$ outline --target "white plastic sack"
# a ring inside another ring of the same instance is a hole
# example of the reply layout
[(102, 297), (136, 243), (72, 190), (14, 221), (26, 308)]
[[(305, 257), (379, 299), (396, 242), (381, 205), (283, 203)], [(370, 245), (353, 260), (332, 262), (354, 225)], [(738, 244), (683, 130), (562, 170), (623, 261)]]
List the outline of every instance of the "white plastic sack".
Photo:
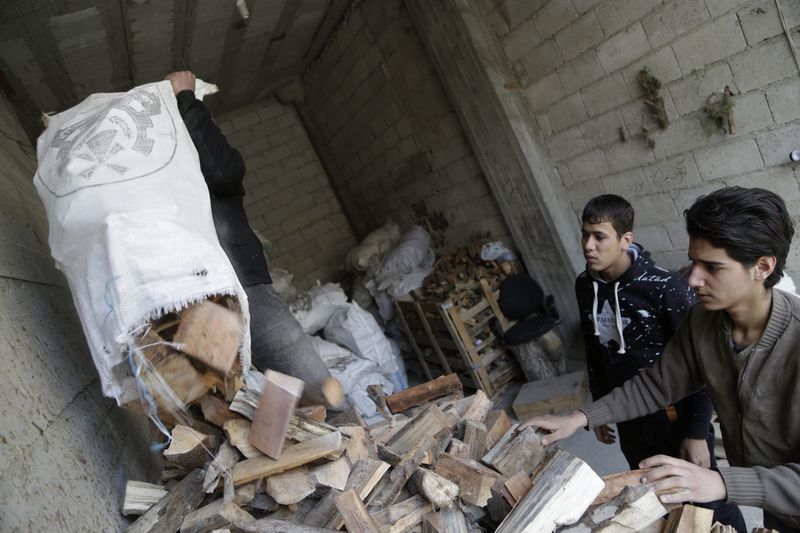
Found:
[(427, 231), (420, 226), (416, 225), (405, 233), (395, 247), (386, 254), (375, 271), (375, 277), (381, 285), (384, 278), (407, 273), (414, 271), (429, 256), (430, 246), (430, 237)]
[(318, 284), (310, 289), (298, 295), (290, 304), (290, 310), (300, 323), (306, 333), (312, 335), (323, 328), (333, 313), (339, 309), (347, 306), (347, 298), (339, 284), (328, 283), (322, 286)]
[(347, 348), (355, 354), (374, 363), (382, 374), (392, 374), (398, 370), (391, 347), (374, 317), (368, 312), (362, 309), (356, 304), (349, 304), (344, 308), (337, 310), (330, 318), (324, 329), (324, 335), (326, 339)]
[(309, 336), (315, 349), (327, 367), (329, 368), (355, 357), (353, 353), (347, 349), (334, 343), (325, 340), (317, 336), (313, 335)]
[(215, 294), (236, 295), (242, 309), (245, 335), (240, 351), (243, 369), (250, 365), (249, 315), (246, 296), (225, 253), (219, 245), (212, 220), (208, 190), (200, 169), (197, 153), (179, 113), (169, 80), (137, 87), (126, 93), (94, 94), (73, 108), (51, 117), (37, 144), (38, 168), (33, 180), (48, 215), (50, 248), (57, 267), (66, 275), (105, 395), (120, 398), (122, 378), (131, 373), (125, 358), (134, 340), (134, 333), (153, 319)]
[(384, 393), (388, 395), (393, 393), (393, 387), (386, 377), (377, 373), (368, 373), (361, 376), (354, 385), (351, 393), (346, 396), (348, 401), (369, 424), (373, 421), (368, 419), (378, 414), (377, 406), (367, 392), (367, 388), (371, 385), (381, 385)]
[(380, 228), (369, 233), (360, 244), (351, 250), (348, 254), (345, 260), (345, 265), (347, 269), (354, 272), (367, 270), (371, 259), (375, 256), (381, 255), (391, 248), (400, 239), (400, 229), (398, 225), (391, 220), (388, 220), (385, 225)]
[(292, 285), (293, 275), (287, 271), (282, 269), (274, 269), (269, 272), (272, 282), (272, 287), (284, 301), (290, 301), (296, 296), (296, 288)]
[(515, 254), (510, 250), (500, 241), (495, 241), (484, 244), (481, 250), (481, 259), (485, 261), (490, 261), (494, 260), (503, 261), (515, 261), (517, 258)]

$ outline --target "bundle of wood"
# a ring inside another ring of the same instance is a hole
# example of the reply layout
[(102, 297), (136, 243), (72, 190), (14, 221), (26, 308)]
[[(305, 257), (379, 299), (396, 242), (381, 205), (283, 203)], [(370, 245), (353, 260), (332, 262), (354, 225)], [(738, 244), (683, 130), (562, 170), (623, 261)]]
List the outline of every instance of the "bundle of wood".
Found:
[(479, 282), (483, 279), (488, 281), (493, 288), (497, 287), (500, 281), (511, 274), (521, 272), (524, 266), (518, 261), (509, 262), (487, 261), (482, 260), (480, 255), (482, 246), (491, 240), (490, 233), (473, 235), (467, 245), (456, 249), (439, 257), (434, 266), (434, 272), (427, 277), (421, 292), (424, 299), (439, 302), (449, 300), (455, 305), (465, 308), (471, 307), (483, 298)]
[[(238, 532), (310, 532), (323, 531), (380, 532), (554, 531), (563, 524), (591, 525), (591, 529), (625, 525), (640, 530), (659, 520), (665, 512), (654, 494), (641, 485), (624, 491), (618, 496), (603, 491), (604, 483), (583, 461), (560, 449), (542, 447), (540, 435), (534, 428), (519, 428), (480, 391), (465, 398), (457, 375), (451, 374), (384, 398), (388, 419), (367, 428), (353, 410), (329, 418), (322, 406), (296, 407), (299, 390), (291, 378), (268, 372), (247, 377), (230, 404), (214, 394), (199, 404), (205, 419), (193, 427), (177, 425), (172, 432), (173, 441), (163, 454), (168, 463), (161, 486), (128, 481), (123, 514), (142, 514), (127, 531)], [(616, 482), (616, 492), (636, 482)]]

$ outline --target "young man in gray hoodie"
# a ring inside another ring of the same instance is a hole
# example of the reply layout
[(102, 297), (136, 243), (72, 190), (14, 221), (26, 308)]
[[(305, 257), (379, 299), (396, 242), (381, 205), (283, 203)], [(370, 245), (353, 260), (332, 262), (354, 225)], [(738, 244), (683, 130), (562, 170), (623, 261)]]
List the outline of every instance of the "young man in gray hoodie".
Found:
[(719, 418), (729, 465), (713, 470), (661, 454), (641, 461), (640, 468), (655, 467), (641, 480), (656, 491), (676, 490), (660, 496), (662, 503), (725, 501), (764, 509), (764, 526), (786, 533), (800, 530), (800, 408), (800, 299), (772, 288), (781, 279), (795, 226), (782, 198), (766, 190), (728, 187), (699, 198), (685, 214), (690, 243), (688, 254), (692, 264), (689, 281), (700, 302), (682, 323), (655, 364), (600, 399), (568, 415), (536, 417), (524, 423), (551, 431), (542, 441), (547, 445), (569, 436), (582, 427), (589, 429), (642, 416), (658, 410), (706, 385)]

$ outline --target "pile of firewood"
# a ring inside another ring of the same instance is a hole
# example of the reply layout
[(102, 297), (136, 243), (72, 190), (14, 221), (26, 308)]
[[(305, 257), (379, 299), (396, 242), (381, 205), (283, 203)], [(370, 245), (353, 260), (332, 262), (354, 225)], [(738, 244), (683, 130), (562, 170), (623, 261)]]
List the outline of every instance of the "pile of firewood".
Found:
[(323, 406), (295, 407), (300, 392), (295, 379), (271, 372), (247, 374), (230, 405), (215, 390), (198, 402), (204, 420), (194, 420), (191, 427), (178, 424), (172, 430), (172, 441), (163, 454), (167, 464), (161, 486), (129, 480), (122, 512), (127, 515), (142, 514), (127, 531), (236, 532), (307, 532), (341, 530), (356, 532), (382, 532), (553, 531), (566, 524), (562, 531), (676, 531), (692, 523), (692, 531), (710, 531), (710, 514), (689, 506), (676, 508), (667, 523), (661, 517), (666, 513), (655, 494), (639, 483), (641, 471), (610, 477), (605, 483), (583, 461), (556, 447), (544, 448), (537, 430), (514, 425), (503, 410), (493, 410), (493, 404), (481, 391), (464, 398), (460, 381), (454, 373), (382, 399), (385, 421), (367, 427), (352, 409), (329, 417)]
[(522, 265), (519, 261), (509, 262), (487, 261), (482, 260), (480, 255), (482, 246), (490, 240), (490, 234), (475, 234), (466, 246), (457, 248), (449, 253), (440, 256), (434, 266), (434, 271), (426, 280), (421, 292), (424, 299), (441, 302), (449, 299), (454, 305), (466, 308), (471, 307), (483, 297), (479, 283), (480, 279), (486, 279), (494, 289), (504, 279), (510, 275), (522, 271)]

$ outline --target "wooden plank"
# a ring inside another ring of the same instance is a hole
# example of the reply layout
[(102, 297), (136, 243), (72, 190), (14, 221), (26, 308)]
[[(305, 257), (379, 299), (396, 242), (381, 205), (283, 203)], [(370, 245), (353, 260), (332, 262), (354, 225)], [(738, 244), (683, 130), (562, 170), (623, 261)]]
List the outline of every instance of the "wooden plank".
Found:
[(260, 401), (250, 430), (249, 443), (273, 459), (279, 459), (291, 419), (302, 394), (304, 382), (297, 378), (267, 369), (264, 375), (265, 382)]
[(485, 444), (485, 449), (488, 450), (494, 447), (499, 440), (505, 434), (511, 429), (512, 424), (507, 414), (504, 410), (499, 409), (490, 412), (487, 416), (485, 423), (487, 430)]
[(462, 320), (456, 307), (443, 304), (440, 309), (442, 316), (451, 332), (452, 338), (458, 341), (458, 351), (462, 356), (467, 370), (475, 382), (489, 397), (493, 396), (496, 392), (490, 380), (486, 370), (480, 364), (480, 357), (476, 350), (471, 338), (466, 331)]
[(445, 376), (440, 377), (386, 397), (387, 405), (392, 413), (399, 413), (416, 406), (421, 405), (446, 395), (463, 391), (463, 386), (457, 375), (452, 373)]
[[(424, 355), (417, 343), (415, 335), (412, 333), (406, 318), (406, 313), (403, 304), (408, 302), (394, 302), (397, 310), (397, 315), (400, 319), (400, 323), (412, 348), (416, 355), (426, 377), (429, 380), (434, 379)], [(413, 309), (413, 303), (411, 303), (412, 307)]]
[(282, 505), (289, 505), (299, 502), (311, 494), (315, 491), (315, 484), (312, 479), (310, 471), (307, 467), (303, 466), (278, 474), (267, 477), (265, 487), (266, 493), (272, 497), (276, 502)]
[(178, 531), (184, 517), (196, 509), (202, 501), (204, 496), (202, 485), (204, 475), (202, 470), (198, 469), (193, 471), (176, 484), (171, 491), (127, 528), (127, 533), (146, 533), (156, 531)]
[(227, 375), (237, 356), (243, 333), (243, 326), (241, 318), (237, 313), (207, 300), (187, 308), (181, 312), (181, 322), (172, 341), (181, 345), (181, 350), (197, 360), (218, 371), (223, 375)]
[(672, 510), (669, 514), (663, 533), (707, 533), (711, 528), (713, 517), (713, 510), (694, 506), (687, 504)]
[(342, 435), (337, 431), (287, 448), (278, 460), (267, 457), (257, 457), (237, 463), (233, 470), (233, 479), (236, 486), (261, 478), (278, 474), (343, 450)]
[(186, 516), (181, 524), (180, 529), (181, 533), (209, 533), (215, 530), (229, 526), (233, 526), (240, 529), (244, 529), (248, 525), (255, 521), (254, 517), (237, 506), (236, 504), (220, 499), (214, 501), (203, 507), (194, 511)]
[(411, 530), (422, 522), (424, 516), (432, 512), (434, 508), (432, 504), (420, 495), (416, 495), (403, 501), (383, 509), (378, 510), (370, 513), (373, 519), (381, 532), (390, 533), (402, 533)]
[(369, 514), (366, 508), (357, 494), (354, 490), (348, 489), (337, 496), (335, 500), (336, 506), (347, 528), (348, 532), (353, 533), (378, 533), (379, 529), (376, 523)]
[(432, 347), (440, 362), (446, 374), (451, 374), (452, 371), (432, 330), (419, 303), (414, 304), (422, 325), (430, 340)]
[(126, 484), (124, 495), (124, 500), (122, 510), (122, 514), (127, 516), (132, 515), (140, 515), (144, 513), (164, 497), (168, 492), (165, 486), (138, 481), (129, 480)]
[(567, 411), (581, 407), (585, 404), (588, 388), (585, 370), (548, 379), (524, 384), (513, 403), (512, 407), (517, 418), (522, 419), (545, 414), (553, 414)]
[(458, 510), (445, 510), (437, 513), (430, 513), (423, 518), (423, 522), (422, 533), (468, 533), (466, 521), (463, 513)]
[(433, 471), (455, 483), (459, 488), (459, 497), (464, 501), (480, 507), (485, 507), (488, 500), (491, 496), (491, 489), (495, 482), (502, 475), (481, 465), (475, 461), (455, 457), (450, 454), (442, 454)]
[(603, 482), (592, 469), (581, 460), (562, 450), (556, 450), (547, 460), (540, 473), (533, 481), (533, 487), (496, 529), (497, 533), (527, 533), (542, 531), (552, 531), (562, 524), (570, 524), (578, 521), (594, 499), (602, 490)]

